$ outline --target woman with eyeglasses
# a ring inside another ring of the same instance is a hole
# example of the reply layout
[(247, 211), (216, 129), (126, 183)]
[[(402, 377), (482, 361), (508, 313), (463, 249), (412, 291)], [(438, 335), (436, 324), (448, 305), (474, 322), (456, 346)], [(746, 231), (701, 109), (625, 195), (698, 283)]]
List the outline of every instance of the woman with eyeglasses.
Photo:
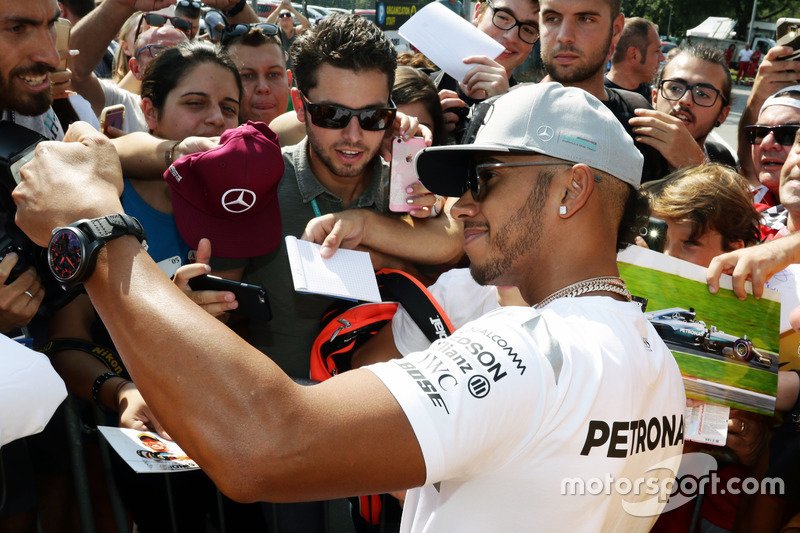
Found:
[[(190, 136), (214, 137), (238, 125), (239, 102), (242, 91), (237, 69), (229, 57), (209, 43), (191, 41), (163, 51), (149, 63), (142, 80), (142, 106), (149, 130), (156, 137), (178, 140)], [(216, 488), (202, 472), (183, 472), (173, 475), (136, 476), (126, 465), (114, 470), (120, 490), (138, 528), (142, 533), (169, 530), (171, 521), (167, 501), (166, 482), (172, 487), (168, 497), (174, 501), (175, 517), (179, 531), (204, 531), (208, 513), (215, 514), (218, 508)], [(69, 347), (52, 355), (52, 362), (73, 393), (119, 415), (118, 426), (142, 430), (164, 431), (147, 406), (137, 388), (124, 371), (113, 372), (89, 353)], [(188, 262), (191, 250), (180, 236), (173, 218), (169, 185), (160, 177), (151, 180), (125, 179), (122, 202), (126, 212), (140, 220), (147, 233), (148, 252), (169, 277), (180, 265)], [(112, 346), (87, 297), (82, 295), (58, 312), (50, 325), (51, 338), (80, 339), (90, 345)], [(259, 506), (242, 506), (223, 498), (227, 531), (266, 530)]]
[[(280, 4), (270, 13), (266, 20), (267, 23), (277, 23), (281, 31), (281, 38), (284, 50), (288, 54), (290, 49), (296, 38), (307, 30), (311, 28), (311, 24), (307, 18), (295, 9), (290, 1), (286, 0), (282, 0)], [(292, 69), (291, 59), (287, 59), (287, 68)], [(300, 24), (295, 26), (295, 19)]]

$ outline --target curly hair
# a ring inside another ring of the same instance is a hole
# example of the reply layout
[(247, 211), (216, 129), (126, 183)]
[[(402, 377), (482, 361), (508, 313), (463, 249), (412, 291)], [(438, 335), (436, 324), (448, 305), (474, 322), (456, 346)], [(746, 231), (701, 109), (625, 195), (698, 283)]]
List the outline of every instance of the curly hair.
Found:
[(318, 85), (317, 72), (322, 63), (338, 68), (359, 72), (363, 71), (376, 70), (387, 75), (387, 89), (391, 91), (394, 81), (396, 65), (396, 52), (391, 42), (375, 24), (360, 16), (337, 12), (326, 17), (312, 29), (299, 36), (292, 46), (290, 52), (296, 84), (299, 90), (305, 94)]
[(708, 163), (680, 169), (661, 180), (646, 183), (642, 187), (649, 197), (652, 211), (659, 215), (687, 222), (692, 226), (690, 239), (697, 239), (710, 230), (718, 231), (722, 238), (722, 246), (725, 251), (731, 251), (733, 242), (742, 241), (746, 247), (760, 242), (760, 214), (756, 211), (746, 180), (732, 169), (724, 165)]

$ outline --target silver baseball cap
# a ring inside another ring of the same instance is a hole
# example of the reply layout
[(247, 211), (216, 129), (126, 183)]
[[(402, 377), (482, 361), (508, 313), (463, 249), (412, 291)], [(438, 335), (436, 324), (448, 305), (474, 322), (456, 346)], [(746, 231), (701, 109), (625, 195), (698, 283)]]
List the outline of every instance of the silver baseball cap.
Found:
[(611, 175), (636, 188), (640, 186), (643, 163), (643, 157), (619, 121), (602, 102), (584, 90), (552, 82), (521, 86), (500, 97), (490, 104), (472, 144), (440, 146), (427, 148), (419, 152), (415, 159), (416, 172), (424, 186), (436, 194), (459, 197), (467, 191), (467, 169), (476, 153), (543, 154), (575, 163), (582, 163)]

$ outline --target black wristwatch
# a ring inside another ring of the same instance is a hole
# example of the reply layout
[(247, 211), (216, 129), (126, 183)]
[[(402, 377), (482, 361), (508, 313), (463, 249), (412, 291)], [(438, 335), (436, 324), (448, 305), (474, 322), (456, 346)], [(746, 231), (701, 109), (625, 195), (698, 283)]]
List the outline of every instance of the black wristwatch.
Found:
[(48, 264), (50, 271), (59, 283), (66, 287), (82, 282), (88, 278), (94, 270), (97, 254), (100, 248), (109, 241), (125, 235), (134, 235), (142, 243), (146, 238), (146, 232), (137, 219), (125, 214), (116, 214), (92, 219), (83, 219), (67, 226), (54, 229), (48, 247)]
[(225, 16), (229, 18), (233, 17), (240, 13), (246, 6), (246, 0), (241, 0), (230, 9), (224, 12)]

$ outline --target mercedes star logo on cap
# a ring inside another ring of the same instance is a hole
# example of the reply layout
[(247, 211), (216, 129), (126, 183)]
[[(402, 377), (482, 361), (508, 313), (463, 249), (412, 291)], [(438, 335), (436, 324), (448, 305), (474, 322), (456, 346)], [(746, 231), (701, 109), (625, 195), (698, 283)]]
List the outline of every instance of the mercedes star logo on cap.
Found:
[(545, 125), (541, 125), (537, 131), (537, 135), (542, 141), (547, 142), (551, 140), (554, 136), (554, 131), (552, 127)]
[(230, 189), (223, 194), (222, 199), (222, 205), (225, 210), (232, 213), (242, 213), (250, 209), (255, 205), (256, 199), (256, 194), (250, 190), (244, 189)]

